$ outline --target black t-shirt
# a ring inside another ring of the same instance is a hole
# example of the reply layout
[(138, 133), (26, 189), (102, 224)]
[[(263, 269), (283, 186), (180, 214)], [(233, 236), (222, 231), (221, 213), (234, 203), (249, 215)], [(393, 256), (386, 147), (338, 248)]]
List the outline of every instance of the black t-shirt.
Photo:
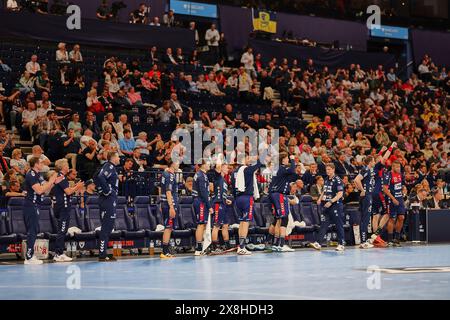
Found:
[(223, 117), (225, 121), (227, 122), (227, 120), (225, 120), (225, 117), (227, 117), (230, 119), (228, 120), (234, 121), (235, 117), (234, 113), (232, 112), (223, 112)]
[(78, 153), (81, 148), (81, 147), (80, 143), (78, 139), (75, 139), (69, 143), (65, 149), (65, 153), (67, 154), (71, 153), (78, 154)]

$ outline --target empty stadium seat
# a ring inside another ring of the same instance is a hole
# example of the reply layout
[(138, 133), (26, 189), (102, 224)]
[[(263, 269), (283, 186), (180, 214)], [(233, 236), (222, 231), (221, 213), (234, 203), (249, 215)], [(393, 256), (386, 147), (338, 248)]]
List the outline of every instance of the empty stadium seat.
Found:
[(49, 197), (45, 197), (42, 202), (39, 206), (39, 231), (38, 238), (51, 239), (55, 238), (57, 233), (57, 223), (54, 217), (53, 213), (52, 202)]
[(134, 200), (134, 216), (135, 230), (139, 232), (144, 232), (145, 236), (150, 239), (158, 239), (162, 237), (162, 232), (157, 232), (155, 231), (157, 224), (156, 218), (151, 214), (151, 210), (150, 199), (148, 196), (137, 196)]
[(7, 221), (6, 217), (7, 216), (2, 214), (0, 217), (0, 244), (12, 244), (16, 242), (17, 240), (17, 236), (14, 234), (9, 234), (6, 225)]
[(14, 197), (10, 198), (7, 206), (7, 216), (9, 219), (9, 223), (7, 223), (8, 233), (16, 235), (16, 241), (19, 242), (26, 239), (27, 235), (27, 231), (24, 219), (23, 210), (24, 198), (20, 197)]
[(178, 229), (173, 229), (173, 237), (188, 237), (195, 234), (195, 231), (197, 226), (196, 219), (193, 207), (193, 196), (182, 196), (179, 200)]
[(122, 197), (118, 197), (116, 209), (115, 229), (121, 231), (122, 231), (122, 237), (127, 240), (130, 239), (141, 239), (145, 238), (145, 231), (143, 230), (136, 231), (133, 221), (129, 215), (128, 212), (127, 202), (126, 198), (121, 196)]

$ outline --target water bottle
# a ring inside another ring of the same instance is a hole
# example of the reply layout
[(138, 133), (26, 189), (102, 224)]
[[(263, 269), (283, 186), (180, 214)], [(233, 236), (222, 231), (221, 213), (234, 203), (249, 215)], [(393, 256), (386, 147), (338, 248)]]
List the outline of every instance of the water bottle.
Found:
[(117, 243), (115, 240), (113, 243), (113, 255), (114, 257), (118, 256), (118, 248)]
[(120, 240), (118, 243), (117, 254), (118, 256), (122, 256), (122, 243)]
[(155, 252), (154, 243), (153, 239), (152, 241), (150, 241), (149, 255), (153, 256)]

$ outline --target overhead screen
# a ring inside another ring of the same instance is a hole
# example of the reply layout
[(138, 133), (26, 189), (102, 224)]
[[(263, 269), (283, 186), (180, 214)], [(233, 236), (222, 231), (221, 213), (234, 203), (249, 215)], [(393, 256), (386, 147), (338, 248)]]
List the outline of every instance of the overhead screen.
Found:
[(381, 25), (381, 28), (378, 29), (376, 28), (371, 29), (370, 32), (371, 36), (376, 37), (388, 38), (395, 39), (408, 40), (409, 36), (409, 30), (410, 29), (406, 28), (391, 26), (387, 26)]
[(175, 0), (170, 0), (170, 7), (174, 12), (176, 14), (189, 15), (210, 18), (214, 18), (214, 19), (218, 17), (217, 12), (217, 5), (208, 4), (195, 2)]

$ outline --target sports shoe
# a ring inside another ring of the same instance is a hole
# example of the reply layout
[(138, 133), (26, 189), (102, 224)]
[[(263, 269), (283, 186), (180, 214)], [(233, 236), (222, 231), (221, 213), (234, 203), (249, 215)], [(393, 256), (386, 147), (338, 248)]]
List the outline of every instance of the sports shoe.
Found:
[(394, 247), (402, 247), (400, 243), (400, 240), (396, 239), (394, 239), (393, 242), (392, 241)]
[(343, 245), (339, 244), (335, 249), (335, 251), (342, 252), (346, 249), (345, 248)]
[(279, 252), (281, 249), (281, 247), (274, 245), (272, 247), (272, 251), (275, 252)]
[(295, 250), (291, 248), (287, 245), (284, 245), (284, 246), (280, 248), (279, 252), (295, 252)]
[(237, 250), (237, 254), (240, 255), (251, 255), (252, 253), (245, 248), (240, 248)]
[(114, 257), (110, 257), (106, 256), (108, 257), (99, 257), (98, 261), (101, 262), (115, 262), (118, 260)]
[(165, 253), (160, 253), (160, 258), (163, 259), (168, 259), (175, 258), (175, 256), (174, 255), (170, 253), (164, 254)]
[(25, 265), (38, 265), (43, 264), (43, 261), (39, 259), (35, 256), (33, 254), (32, 258), (28, 259), (27, 258), (24, 262)]
[(258, 244), (256, 245), (255, 246), (255, 250), (263, 251), (265, 249), (265, 245), (263, 244)]
[(387, 245), (385, 241), (381, 238), (382, 237), (378, 235), (374, 240), (373, 242), (374, 246), (379, 247), (386, 247)]
[(321, 245), (317, 242), (313, 242), (315, 243), (310, 243), (310, 245), (308, 245), (316, 250), (321, 250)]
[(300, 221), (299, 223), (299, 221), (295, 221), (294, 224), (294, 226), (302, 227), (306, 227), (306, 223), (304, 221)]
[(254, 249), (255, 251), (255, 245), (252, 243), (250, 243), (246, 245), (247, 250), (253, 251)]
[(219, 255), (224, 253), (225, 252), (221, 249), (219, 248), (215, 248), (217, 249), (211, 251), (210, 254), (213, 255)]
[(67, 256), (65, 255), (67, 254), (63, 254), (61, 255), (55, 255), (53, 259), (54, 262), (71, 262), (73, 259)]
[(366, 241), (366, 242), (360, 244), (359, 248), (364, 249), (369, 249), (374, 247), (374, 245), (370, 243), (368, 242), (370, 241)]
[(204, 251), (195, 251), (194, 256), (205, 256), (206, 254), (206, 252)]

